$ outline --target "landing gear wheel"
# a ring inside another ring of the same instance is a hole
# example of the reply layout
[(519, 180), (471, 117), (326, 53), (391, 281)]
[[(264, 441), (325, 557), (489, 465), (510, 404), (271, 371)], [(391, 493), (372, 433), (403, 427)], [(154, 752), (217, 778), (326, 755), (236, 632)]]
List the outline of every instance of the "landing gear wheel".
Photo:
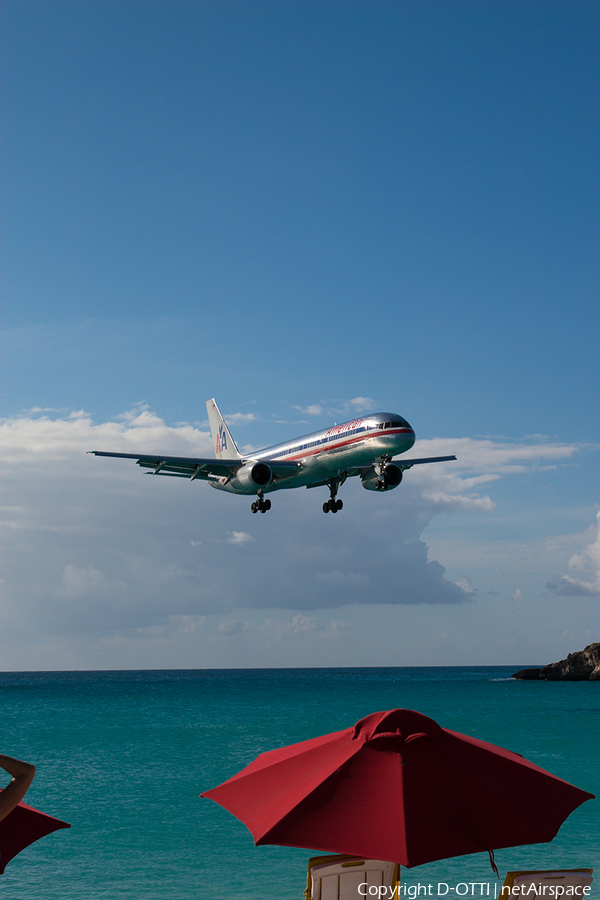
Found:
[(259, 512), (264, 513), (268, 511), (271, 507), (271, 503), (270, 499), (264, 499), (264, 497), (259, 495), (258, 499), (251, 504), (251, 510), (253, 514)]
[(330, 499), (323, 504), (323, 511), (326, 513), (330, 511), (335, 514), (343, 508), (343, 503), (341, 499), (336, 499), (337, 492), (340, 485), (343, 484), (347, 477), (347, 473), (342, 473), (342, 474), (334, 478), (327, 482), (330, 492)]

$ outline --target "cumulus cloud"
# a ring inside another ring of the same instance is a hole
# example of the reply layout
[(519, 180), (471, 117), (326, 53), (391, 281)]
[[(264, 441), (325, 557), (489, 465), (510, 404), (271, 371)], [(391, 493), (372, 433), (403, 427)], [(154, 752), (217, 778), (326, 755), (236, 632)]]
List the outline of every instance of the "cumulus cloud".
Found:
[(560, 465), (569, 462), (578, 452), (578, 445), (553, 442), (528, 444), (484, 439), (459, 438), (419, 440), (408, 455), (416, 457), (456, 454), (457, 462), (439, 465), (418, 466), (410, 470), (409, 476), (412, 482), (421, 488), (423, 499), (431, 504), (432, 511), (439, 512), (465, 511), (470, 512), (491, 512), (496, 506), (489, 496), (482, 492), (485, 487), (508, 475), (518, 475), (528, 472), (554, 470)]
[(360, 396), (349, 400), (349, 404), (358, 410), (365, 411), (373, 410), (376, 404), (375, 400), (371, 398)]
[(326, 411), (321, 404), (312, 404), (306, 407), (297, 406), (293, 406), (293, 408), (302, 413), (306, 415), (315, 416), (320, 416), (324, 415)]
[[(65, 639), (94, 638), (99, 646), (118, 647), (128, 634), (134, 640), (173, 642), (180, 636), (204, 634), (205, 618), (217, 614), (226, 624), (217, 634), (265, 635), (270, 641), (311, 631), (322, 635), (314, 612), (354, 604), (461, 604), (474, 602), (477, 590), (466, 580), (450, 581), (440, 561), (432, 559), (421, 533), (435, 515), (457, 510), (480, 514), (494, 508), (485, 488), (504, 476), (569, 462), (577, 448), (562, 444), (511, 444), (488, 440), (421, 441), (410, 454), (416, 456), (457, 454), (459, 463), (411, 468), (399, 489), (382, 495), (363, 491), (357, 478), (343, 485), (345, 508), (338, 516), (324, 516), (320, 510), (327, 489), (283, 491), (273, 495), (273, 509), (265, 516), (251, 516), (249, 498), (220, 493), (202, 482), (146, 475), (130, 460), (96, 458), (85, 451), (157, 452), (185, 456), (211, 456), (210, 434), (185, 422), (170, 427), (142, 403), (113, 421), (95, 423), (87, 412), (78, 411), (61, 416), (29, 415), (0, 421), (0, 457), (3, 469), (4, 503), (0, 516), (4, 542), (3, 603), (0, 609), (0, 631), (5, 641)], [(563, 584), (590, 590), (599, 582), (592, 542)], [(287, 624), (246, 624), (239, 610), (294, 610)], [(344, 632), (339, 618), (322, 633)], [(585, 561), (592, 574), (579, 570)]]
[(239, 531), (233, 531), (229, 532), (229, 536), (226, 540), (226, 542), (231, 544), (238, 545), (247, 543), (252, 542), (255, 540), (251, 535), (245, 532)]
[(230, 616), (228, 619), (220, 623), (217, 628), (217, 634), (224, 635), (240, 634), (244, 629), (244, 624), (240, 622), (237, 618)]
[(252, 413), (229, 413), (224, 416), (229, 426), (230, 425), (246, 425), (257, 421), (257, 417)]
[(598, 512), (596, 523), (590, 528), (587, 535), (588, 541), (582, 552), (572, 555), (567, 566), (576, 574), (557, 575), (546, 584), (547, 588), (555, 594), (564, 596), (579, 597), (589, 597), (600, 596), (600, 512)]
[[(111, 450), (121, 452), (167, 452), (172, 455), (206, 455), (211, 452), (212, 444), (210, 434), (185, 423), (170, 427), (143, 404), (139, 404), (133, 409), (122, 414), (112, 421), (95, 424), (89, 414), (82, 410), (69, 412), (65, 417), (51, 418), (47, 416), (25, 416), (0, 420), (0, 439), (4, 462), (22, 464), (26, 461), (38, 471), (49, 463), (67, 459), (77, 463), (81, 469), (85, 464), (82, 454), (91, 450)], [(13, 469), (11, 476), (19, 474)]]
[(305, 407), (295, 405), (292, 408), (306, 415), (313, 416), (328, 416), (333, 417), (354, 416), (361, 412), (367, 412), (374, 409), (376, 405), (376, 401), (371, 398), (359, 396), (348, 400), (332, 401), (320, 401), (309, 405)]
[(474, 589), (471, 578), (467, 575), (461, 575), (456, 582), (457, 586), (463, 590), (467, 594), (474, 598), (478, 595), (478, 591), (475, 587)]

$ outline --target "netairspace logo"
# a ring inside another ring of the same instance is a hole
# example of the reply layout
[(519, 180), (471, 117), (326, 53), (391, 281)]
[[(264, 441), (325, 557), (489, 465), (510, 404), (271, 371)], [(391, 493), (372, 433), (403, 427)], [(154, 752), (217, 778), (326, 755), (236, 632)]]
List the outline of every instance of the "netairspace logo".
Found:
[(507, 886), (482, 882), (459, 883), (454, 886), (442, 882), (435, 884), (425, 884), (397, 885), (396, 887), (378, 886), (362, 884), (358, 886), (358, 894), (362, 897), (377, 898), (377, 900), (399, 900), (400, 896), (415, 900), (420, 896), (431, 897), (448, 897), (452, 894), (456, 897), (488, 897), (503, 900), (508, 900), (530, 896), (534, 900), (538, 897), (544, 897), (550, 900), (559, 900), (559, 898), (590, 898), (591, 886), (538, 885), (534, 884)]

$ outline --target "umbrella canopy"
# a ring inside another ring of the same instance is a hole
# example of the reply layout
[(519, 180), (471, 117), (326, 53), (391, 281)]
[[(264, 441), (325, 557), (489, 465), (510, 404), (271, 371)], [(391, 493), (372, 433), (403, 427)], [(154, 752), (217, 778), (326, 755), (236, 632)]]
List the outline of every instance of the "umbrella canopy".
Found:
[(374, 713), (359, 721), (354, 727), (259, 755), (255, 761), (223, 784), (202, 794), (226, 808), (249, 828), (257, 845), (272, 844), (299, 847), (393, 861), (409, 867), (469, 853), (552, 840), (564, 820), (580, 804), (594, 796), (554, 776), (512, 752), (441, 727), (433, 719), (408, 709)]
[(6, 864), (23, 849), (42, 837), (59, 829), (71, 827), (70, 824), (39, 811), (21, 801), (0, 823), (0, 875), (4, 872)]

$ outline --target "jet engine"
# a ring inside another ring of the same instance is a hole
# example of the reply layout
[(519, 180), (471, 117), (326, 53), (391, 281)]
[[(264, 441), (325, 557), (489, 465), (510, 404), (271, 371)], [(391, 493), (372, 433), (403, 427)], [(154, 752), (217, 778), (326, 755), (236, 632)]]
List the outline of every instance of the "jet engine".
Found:
[(383, 467), (376, 466), (366, 475), (361, 476), (362, 485), (366, 490), (384, 491), (396, 488), (402, 482), (403, 472), (401, 467), (393, 463), (389, 463)]
[(268, 464), (260, 462), (248, 463), (240, 467), (231, 481), (232, 485), (238, 486), (247, 490), (252, 490), (265, 487), (272, 481), (272, 470)]

